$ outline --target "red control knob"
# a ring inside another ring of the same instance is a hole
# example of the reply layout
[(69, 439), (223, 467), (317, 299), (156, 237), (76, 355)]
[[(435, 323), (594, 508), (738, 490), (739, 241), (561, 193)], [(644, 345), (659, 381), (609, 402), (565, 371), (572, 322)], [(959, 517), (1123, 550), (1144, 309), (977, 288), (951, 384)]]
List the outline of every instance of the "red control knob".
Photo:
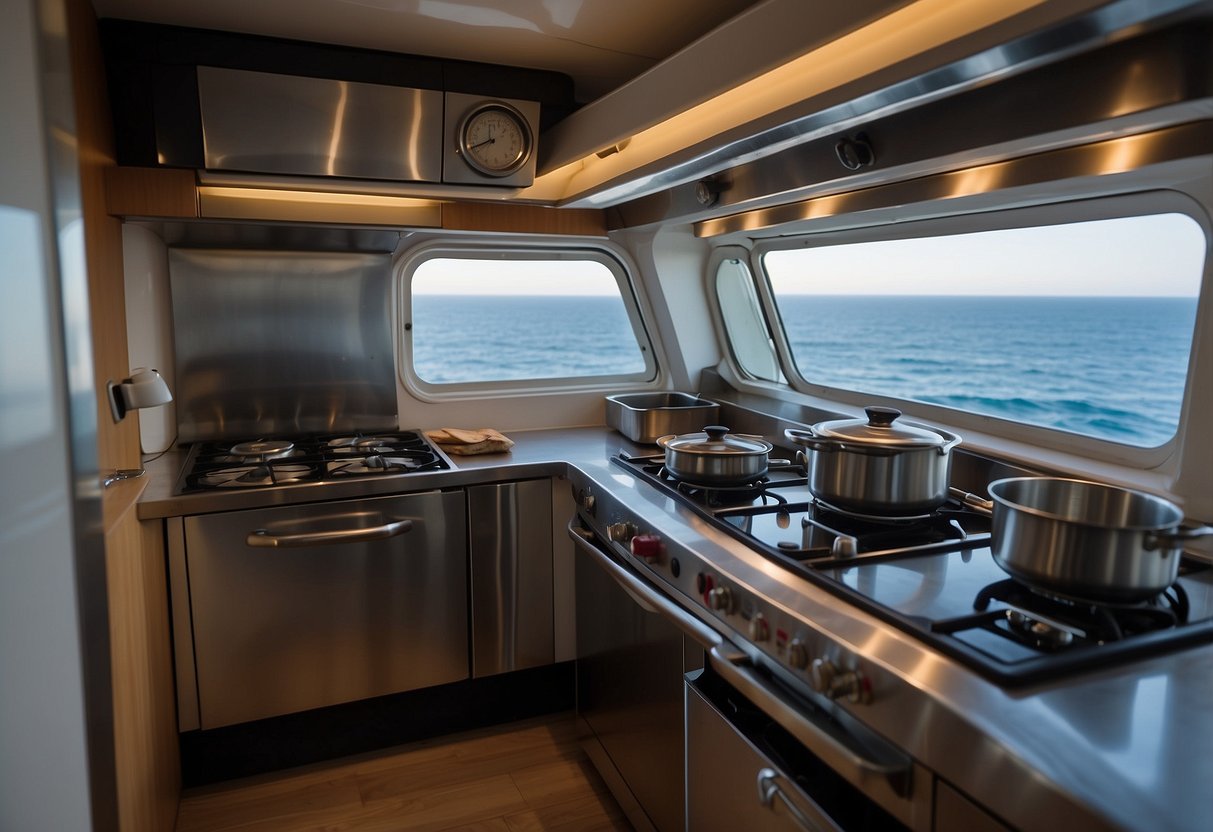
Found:
[(663, 547), (660, 535), (642, 534), (631, 537), (630, 544), (631, 552), (633, 556), (648, 563), (657, 562), (660, 558)]

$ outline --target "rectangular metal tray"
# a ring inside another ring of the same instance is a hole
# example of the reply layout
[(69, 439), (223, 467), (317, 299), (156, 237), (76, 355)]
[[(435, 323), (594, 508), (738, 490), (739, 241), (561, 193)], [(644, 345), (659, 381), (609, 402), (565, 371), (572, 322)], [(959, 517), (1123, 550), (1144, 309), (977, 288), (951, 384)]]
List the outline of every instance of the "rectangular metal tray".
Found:
[(718, 423), (719, 404), (690, 394), (675, 392), (655, 393), (625, 394), (606, 397), (606, 423), (633, 441), (644, 444), (654, 444), (660, 436), (701, 431), (704, 426)]

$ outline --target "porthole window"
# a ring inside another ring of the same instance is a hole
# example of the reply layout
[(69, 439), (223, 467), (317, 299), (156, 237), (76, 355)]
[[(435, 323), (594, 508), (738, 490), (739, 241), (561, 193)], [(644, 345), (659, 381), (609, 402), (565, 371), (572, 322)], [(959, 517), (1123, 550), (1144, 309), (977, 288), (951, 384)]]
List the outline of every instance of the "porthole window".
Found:
[(606, 252), (589, 249), (534, 249), (494, 250), (445, 248), (428, 250), (406, 263), (402, 342), (406, 345), (407, 369), (420, 386), (429, 388), (538, 386), (652, 379), (657, 372), (652, 350), (622, 265)]
[(738, 257), (727, 257), (720, 258), (715, 277), (716, 298), (726, 337), (734, 359), (742, 372), (751, 378), (774, 382), (783, 381), (770, 331), (762, 311), (752, 275), (745, 261)]

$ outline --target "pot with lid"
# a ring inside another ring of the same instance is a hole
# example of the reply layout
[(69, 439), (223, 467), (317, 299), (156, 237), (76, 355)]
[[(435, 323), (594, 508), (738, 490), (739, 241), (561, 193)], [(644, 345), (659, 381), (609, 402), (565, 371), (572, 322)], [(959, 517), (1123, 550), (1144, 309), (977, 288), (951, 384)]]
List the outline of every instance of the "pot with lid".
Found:
[(769, 453), (774, 446), (761, 437), (729, 433), (726, 426), (708, 426), (700, 433), (661, 436), (656, 443), (665, 450), (665, 469), (674, 478), (690, 483), (715, 486), (727, 486), (742, 485), (757, 481), (767, 474), (769, 463)]
[(813, 496), (833, 507), (847, 511), (886, 516), (903, 516), (928, 512), (944, 503), (949, 495), (951, 451), (962, 439), (942, 429), (898, 421), (902, 412), (893, 408), (872, 406), (865, 409), (866, 419), (834, 420), (815, 424), (809, 430), (787, 429), (784, 434), (788, 440), (803, 447), (808, 477), (808, 487)]

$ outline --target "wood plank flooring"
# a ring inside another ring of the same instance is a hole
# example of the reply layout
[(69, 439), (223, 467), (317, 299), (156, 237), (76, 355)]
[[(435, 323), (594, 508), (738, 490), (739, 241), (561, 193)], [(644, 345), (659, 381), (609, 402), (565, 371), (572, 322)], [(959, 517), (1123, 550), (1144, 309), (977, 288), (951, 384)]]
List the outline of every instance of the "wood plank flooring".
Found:
[(262, 832), (386, 832), (390, 830), (426, 830), (436, 832), (531, 832), (632, 829), (579, 746), (578, 724), (570, 713), (434, 739), (272, 774), (187, 790), (182, 796), (176, 832), (217, 832), (222, 829)]

